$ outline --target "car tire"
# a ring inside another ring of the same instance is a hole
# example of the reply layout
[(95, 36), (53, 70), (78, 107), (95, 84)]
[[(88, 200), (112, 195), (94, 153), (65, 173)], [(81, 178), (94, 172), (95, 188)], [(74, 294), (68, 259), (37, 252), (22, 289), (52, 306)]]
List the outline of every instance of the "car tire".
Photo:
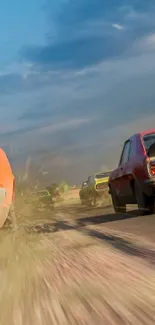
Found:
[(94, 207), (94, 201), (92, 197), (91, 199), (89, 199), (88, 207), (89, 206), (90, 207)]
[(117, 213), (125, 213), (126, 211), (126, 205), (122, 203), (120, 203), (120, 201), (117, 195), (116, 196), (116, 192), (115, 189), (111, 189), (111, 195), (114, 211)]
[(147, 204), (148, 214), (154, 214), (155, 212), (155, 200), (153, 196), (148, 196), (147, 199)]
[(85, 201), (81, 199), (81, 205), (84, 206), (85, 205)]
[(139, 211), (144, 215), (149, 213), (149, 210), (151, 213), (151, 205), (150, 207), (148, 206), (147, 197), (143, 192), (141, 189), (140, 184), (139, 186), (138, 182), (135, 182), (134, 189), (135, 196)]

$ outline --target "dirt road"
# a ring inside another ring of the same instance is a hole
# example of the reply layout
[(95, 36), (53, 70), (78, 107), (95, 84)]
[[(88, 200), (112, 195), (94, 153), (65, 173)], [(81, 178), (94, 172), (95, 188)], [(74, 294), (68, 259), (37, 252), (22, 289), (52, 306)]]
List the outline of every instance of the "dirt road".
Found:
[(0, 325), (29, 325), (33, 324), (42, 325), (66, 325), (70, 324), (109, 325), (150, 325), (155, 323), (155, 246), (153, 233), (155, 228), (154, 216), (139, 217), (135, 211), (122, 215), (116, 216), (111, 207), (103, 208), (86, 209), (77, 204), (58, 207), (50, 212), (43, 211), (34, 215), (24, 208), (18, 220), (18, 229), (11, 232), (7, 225), (0, 234), (0, 276), (1, 280), (0, 301)]
[[(93, 230), (97, 228), (103, 231), (113, 231), (122, 233), (125, 235), (130, 235), (134, 236), (139, 237), (143, 240), (148, 240), (155, 241), (155, 215), (141, 216), (135, 206), (129, 207), (127, 214), (115, 214), (112, 206), (95, 208), (89, 208), (81, 207), (79, 204), (67, 205), (57, 208), (54, 213), (51, 221), (51, 213), (46, 214), (46, 222), (39, 224), (38, 228), (38, 232), (41, 231), (45, 233), (48, 232), (62, 231), (75, 229), (82, 232), (82, 228), (85, 228), (91, 225)], [(45, 221), (44, 215), (43, 217), (44, 221)]]

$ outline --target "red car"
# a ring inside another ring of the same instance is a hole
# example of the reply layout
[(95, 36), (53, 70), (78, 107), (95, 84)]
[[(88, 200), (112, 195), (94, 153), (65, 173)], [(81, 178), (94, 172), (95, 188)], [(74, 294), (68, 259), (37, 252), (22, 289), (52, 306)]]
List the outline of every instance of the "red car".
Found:
[(111, 195), (114, 209), (116, 213), (125, 212), (127, 204), (137, 204), (140, 210), (147, 212), (154, 213), (155, 191), (155, 129), (146, 131), (132, 135), (125, 143), (122, 151), (118, 168), (113, 171), (110, 175), (108, 184), (109, 186), (109, 192)]

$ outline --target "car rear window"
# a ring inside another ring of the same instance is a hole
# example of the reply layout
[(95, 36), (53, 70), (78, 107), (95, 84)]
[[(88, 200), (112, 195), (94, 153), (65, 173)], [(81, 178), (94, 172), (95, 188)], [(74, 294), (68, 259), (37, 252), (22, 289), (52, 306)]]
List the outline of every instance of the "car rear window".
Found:
[(153, 134), (150, 134), (143, 136), (143, 140), (146, 150), (148, 151), (150, 147), (154, 142), (155, 144), (155, 133), (151, 133)]
[(32, 197), (39, 197), (48, 196), (49, 195), (47, 191), (40, 191), (32, 193)]
[(111, 172), (105, 172), (97, 174), (95, 176), (96, 179), (100, 179), (105, 177), (109, 177)]

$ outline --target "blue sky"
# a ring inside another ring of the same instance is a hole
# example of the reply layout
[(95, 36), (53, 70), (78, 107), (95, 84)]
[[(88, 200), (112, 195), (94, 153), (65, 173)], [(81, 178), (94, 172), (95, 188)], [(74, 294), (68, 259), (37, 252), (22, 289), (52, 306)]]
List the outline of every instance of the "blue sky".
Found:
[[(154, 127), (155, 118), (155, 5), (154, 0), (73, 0), (55, 0), (51, 1), (37, 0), (29, 1), (7, 0), (1, 1), (0, 20), (1, 29), (0, 44), (0, 121), (1, 145), (5, 147), (13, 160), (24, 161), (29, 157), (40, 159), (45, 169), (52, 168), (54, 172), (71, 180), (83, 179), (88, 174), (104, 167), (113, 168), (117, 163), (121, 144), (130, 134), (144, 128)], [(47, 153), (52, 155), (49, 165), (45, 160)]]

